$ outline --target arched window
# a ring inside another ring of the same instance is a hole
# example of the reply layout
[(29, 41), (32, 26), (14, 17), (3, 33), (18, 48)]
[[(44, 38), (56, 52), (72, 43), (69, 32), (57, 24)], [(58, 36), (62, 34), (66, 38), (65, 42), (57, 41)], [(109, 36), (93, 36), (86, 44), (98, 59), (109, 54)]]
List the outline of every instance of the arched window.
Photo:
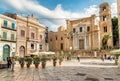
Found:
[(103, 17), (103, 21), (106, 21), (107, 17), (106, 19), (106, 15), (104, 16)]
[(21, 37), (25, 37), (25, 31), (23, 30), (21, 30)]
[(103, 11), (106, 11), (106, 6), (104, 6), (103, 9)]

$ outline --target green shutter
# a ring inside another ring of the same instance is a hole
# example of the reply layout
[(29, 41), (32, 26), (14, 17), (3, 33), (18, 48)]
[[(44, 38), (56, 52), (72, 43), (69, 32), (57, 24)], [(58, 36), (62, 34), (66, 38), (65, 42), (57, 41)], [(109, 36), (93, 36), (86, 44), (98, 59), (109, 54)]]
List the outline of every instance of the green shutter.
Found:
[(4, 27), (7, 27), (7, 22), (8, 21), (4, 20)]
[(7, 39), (7, 32), (3, 32), (3, 39)]
[(15, 23), (12, 23), (12, 29), (15, 29)]
[(14, 34), (11, 34), (11, 40), (14, 41)]

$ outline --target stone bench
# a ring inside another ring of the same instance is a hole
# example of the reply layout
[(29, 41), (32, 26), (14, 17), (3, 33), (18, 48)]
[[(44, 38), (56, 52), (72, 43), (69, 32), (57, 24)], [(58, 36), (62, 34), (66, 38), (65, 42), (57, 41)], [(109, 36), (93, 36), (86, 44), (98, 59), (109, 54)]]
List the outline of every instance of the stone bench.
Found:
[(3, 62), (5, 63), (0, 63), (0, 69), (7, 68), (7, 63)]

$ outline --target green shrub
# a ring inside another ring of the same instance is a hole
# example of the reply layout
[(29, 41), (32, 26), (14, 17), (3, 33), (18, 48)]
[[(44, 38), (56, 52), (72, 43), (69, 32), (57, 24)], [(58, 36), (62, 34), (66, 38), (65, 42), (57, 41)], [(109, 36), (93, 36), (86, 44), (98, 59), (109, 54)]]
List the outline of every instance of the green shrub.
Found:
[(33, 63), (35, 64), (39, 64), (40, 62), (40, 57), (37, 56), (33, 58)]
[(40, 60), (42, 63), (43, 64), (45, 64), (47, 60), (46, 56), (42, 56)]
[(32, 57), (26, 57), (25, 60), (26, 64), (32, 64)]
[(22, 57), (18, 58), (19, 65), (20, 64), (24, 64), (25, 62), (25, 58), (23, 57)]
[(63, 57), (59, 57), (59, 62), (62, 62), (63, 61)]

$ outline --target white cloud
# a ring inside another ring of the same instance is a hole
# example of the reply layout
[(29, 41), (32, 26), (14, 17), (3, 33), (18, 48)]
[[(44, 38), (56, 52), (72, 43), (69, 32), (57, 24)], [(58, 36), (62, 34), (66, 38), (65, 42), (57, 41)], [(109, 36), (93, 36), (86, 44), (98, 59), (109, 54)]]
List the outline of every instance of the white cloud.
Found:
[[(61, 4), (58, 4), (54, 10), (51, 10), (39, 4), (38, 3), (36, 0), (35, 1), (33, 0), (11, 0), (13, 1), (7, 0), (3, 0), (1, 4), (0, 2), (0, 5), (2, 5), (2, 7), (6, 8), (11, 9), (20, 13), (27, 14), (33, 14), (38, 18), (42, 18), (40, 19), (39, 19), (41, 23), (49, 27), (50, 29), (51, 30), (56, 31), (57, 29), (60, 25), (64, 25), (66, 24), (65, 20), (71, 18), (79, 18), (89, 16), (93, 14), (97, 14), (98, 16), (98, 9), (96, 5), (89, 6), (88, 8), (85, 8), (83, 12), (74, 12), (68, 11), (63, 9)], [(114, 9), (116, 5), (115, 3), (113, 4), (112, 5), (112, 11), (116, 12), (116, 10)], [(41, 19), (44, 18), (46, 19)], [(3, 5), (4, 3), (4, 7)]]
[(112, 17), (117, 16), (117, 3), (115, 2), (111, 4)]

